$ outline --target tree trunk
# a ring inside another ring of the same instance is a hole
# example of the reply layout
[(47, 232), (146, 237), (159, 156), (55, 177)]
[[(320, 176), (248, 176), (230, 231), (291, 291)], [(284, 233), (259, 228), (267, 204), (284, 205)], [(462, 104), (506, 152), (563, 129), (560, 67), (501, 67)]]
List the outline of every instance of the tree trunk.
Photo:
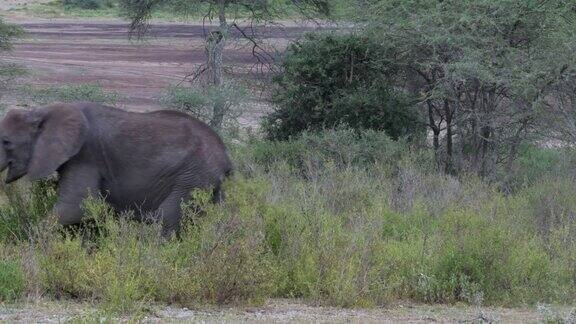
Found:
[(479, 175), (482, 179), (488, 175), (489, 160), (491, 157), (491, 149), (492, 151), (490, 140), (491, 142), (492, 131), (491, 127), (486, 125), (481, 128), (481, 136), (480, 140), (481, 142), (480, 159), (481, 163), (480, 164)]
[[(208, 65), (211, 72), (211, 81), (214, 87), (221, 90), (223, 86), (222, 70), (223, 62), (223, 54), (229, 27), (226, 18), (226, 4), (225, 0), (218, 0), (219, 16), (219, 21), (220, 25), (219, 30), (211, 32), (207, 39), (208, 59)], [(217, 131), (221, 130), (226, 108), (225, 98), (224, 100), (220, 95), (214, 102), (213, 115), (209, 125)]]
[(453, 141), (452, 118), (453, 120), (452, 111), (448, 99), (444, 99), (444, 111), (446, 123), (446, 159), (445, 172), (449, 174), (454, 174), (455, 170), (454, 171), (453, 158)]
[(434, 109), (432, 101), (429, 98), (427, 101), (429, 122), (429, 126), (432, 131), (433, 135), (433, 146), (435, 154), (436, 164), (437, 162), (440, 166), (440, 161), (439, 152), (440, 144), (439, 139), (441, 130), (436, 123), (434, 116)]
[(510, 191), (511, 179), (513, 175), (513, 170), (514, 162), (518, 154), (519, 148), (522, 141), (522, 135), (529, 123), (529, 119), (525, 118), (515, 133), (514, 137), (513, 137), (510, 145), (510, 149), (508, 158), (506, 162), (505, 173), (506, 180), (504, 182), (503, 189), (506, 191)]

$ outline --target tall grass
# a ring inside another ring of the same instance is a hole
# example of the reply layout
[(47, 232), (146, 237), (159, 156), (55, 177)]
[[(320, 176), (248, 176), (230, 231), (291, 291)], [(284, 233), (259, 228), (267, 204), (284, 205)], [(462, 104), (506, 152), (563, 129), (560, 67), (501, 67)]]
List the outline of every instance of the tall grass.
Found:
[[(290, 142), (280, 143), (255, 140), (232, 149), (237, 170), (235, 178), (226, 183), (227, 199), (222, 205), (210, 205), (207, 193), (197, 192), (193, 194), (202, 211), (185, 206), (185, 220), (181, 238), (165, 242), (160, 238), (158, 226), (132, 222), (124, 215), (118, 215), (100, 200), (86, 201), (84, 207), (87, 218), (92, 219), (94, 232), (75, 234), (48, 225), (48, 219), (34, 226), (29, 235), (5, 237), (0, 252), (2, 259), (16, 266), (0, 267), (0, 281), (8, 273), (21, 273), (23, 285), (14, 294), (21, 298), (35, 293), (54, 298), (71, 298), (98, 302), (104, 309), (117, 313), (129, 313), (144, 309), (151, 302), (191, 305), (206, 303), (261, 303), (267, 298), (301, 298), (316, 303), (349, 307), (381, 305), (401, 300), (431, 303), (467, 303), (475, 305), (519, 305), (543, 302), (572, 302), (576, 296), (576, 190), (573, 178), (555, 176), (553, 172), (544, 172), (508, 195), (474, 177), (455, 178), (436, 172), (430, 152), (401, 142), (394, 142), (378, 132), (355, 133), (340, 129), (320, 135), (306, 135)], [(33, 197), (40, 197), (44, 192), (34, 192)]]

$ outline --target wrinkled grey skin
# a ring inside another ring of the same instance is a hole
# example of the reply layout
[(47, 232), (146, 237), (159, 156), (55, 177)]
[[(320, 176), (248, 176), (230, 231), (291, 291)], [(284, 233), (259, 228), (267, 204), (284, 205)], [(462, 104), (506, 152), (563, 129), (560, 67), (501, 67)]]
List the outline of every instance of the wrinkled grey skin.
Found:
[(163, 233), (166, 237), (179, 228), (181, 216), (181, 203), (189, 198), (191, 189), (200, 188), (213, 188), (213, 201), (218, 202), (223, 198), (221, 183), (231, 171), (231, 164), (221, 139), (207, 125), (188, 115), (173, 111), (159, 111), (147, 113), (135, 113), (91, 103), (53, 105), (33, 110), (10, 110), (0, 123), (0, 137), (2, 144), (0, 151), (0, 170), (8, 169), (6, 182), (11, 183), (26, 175), (31, 180), (46, 178), (57, 171), (59, 175), (58, 197), (54, 212), (62, 225), (80, 224), (82, 217), (81, 202), (90, 195), (101, 194), (118, 211), (133, 210), (140, 220), (162, 220)]

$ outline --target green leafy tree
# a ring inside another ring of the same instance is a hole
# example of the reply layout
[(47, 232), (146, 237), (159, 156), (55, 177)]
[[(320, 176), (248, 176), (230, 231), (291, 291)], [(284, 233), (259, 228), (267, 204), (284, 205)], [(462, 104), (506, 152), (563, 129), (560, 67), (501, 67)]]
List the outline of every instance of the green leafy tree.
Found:
[(380, 44), (367, 37), (351, 34), (327, 33), (329, 34), (309, 34), (306, 38), (291, 45), (282, 65), (283, 71), (276, 81), (274, 100), (278, 108), (265, 119), (264, 127), (269, 138), (283, 140), (305, 131), (318, 131), (343, 125), (357, 130), (362, 129), (382, 130), (395, 139), (420, 133), (424, 124), (419, 121), (418, 114), (404, 93), (394, 90), (390, 81), (397, 73), (392, 62), (381, 56), (384, 49)]
[[(223, 74), (223, 54), (230, 31), (234, 28), (238, 29), (244, 36), (254, 44), (254, 49), (258, 48), (255, 35), (248, 35), (240, 26), (233, 22), (237, 18), (247, 18), (257, 22), (272, 21), (279, 16), (278, 8), (292, 8), (308, 16), (313, 13), (327, 14), (331, 8), (330, 0), (292, 0), (283, 2), (276, 0), (172, 0), (168, 1), (152, 0), (120, 0), (121, 7), (126, 17), (131, 21), (130, 30), (140, 36), (147, 32), (149, 19), (154, 11), (164, 6), (165, 9), (171, 9), (175, 12), (185, 14), (192, 12), (204, 11), (202, 16), (211, 19), (217, 19), (218, 27), (207, 33), (206, 41), (207, 57), (207, 70), (210, 84), (220, 89), (224, 85)], [(210, 125), (217, 130), (221, 129), (226, 109), (223, 104), (216, 104)]]
[(520, 145), (540, 124), (542, 102), (575, 66), (576, 11), (572, 0), (522, 0), (373, 0), (359, 16), (371, 27), (367, 29), (387, 46), (386, 56), (393, 52), (397, 64), (405, 70), (406, 79), (399, 80), (399, 85), (407, 87), (420, 98), (421, 106), (428, 114), (428, 124), (439, 159), (444, 163), (446, 171), (455, 172), (464, 167), (483, 176), (489, 176), (498, 162), (510, 168)]

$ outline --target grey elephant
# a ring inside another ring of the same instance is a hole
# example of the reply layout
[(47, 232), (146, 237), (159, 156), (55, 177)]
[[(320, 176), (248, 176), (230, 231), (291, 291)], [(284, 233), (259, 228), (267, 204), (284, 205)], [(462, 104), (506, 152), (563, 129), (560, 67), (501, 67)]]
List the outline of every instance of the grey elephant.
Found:
[(139, 220), (153, 219), (162, 222), (163, 236), (169, 236), (180, 227), (182, 201), (188, 200), (193, 189), (199, 188), (213, 190), (213, 202), (223, 200), (222, 183), (231, 172), (232, 166), (225, 147), (219, 136), (204, 123), (188, 115), (179, 112), (165, 110), (146, 113), (136, 113), (91, 103), (71, 104), (58, 104), (32, 110), (11, 109), (0, 123), (0, 137), (2, 144), (0, 151), (0, 171), (8, 168), (6, 182), (11, 183), (26, 175), (31, 180), (46, 178), (55, 172), (59, 175), (57, 201), (53, 211), (62, 225), (80, 224), (82, 220), (81, 202), (90, 195), (100, 194), (118, 211), (133, 210)]

